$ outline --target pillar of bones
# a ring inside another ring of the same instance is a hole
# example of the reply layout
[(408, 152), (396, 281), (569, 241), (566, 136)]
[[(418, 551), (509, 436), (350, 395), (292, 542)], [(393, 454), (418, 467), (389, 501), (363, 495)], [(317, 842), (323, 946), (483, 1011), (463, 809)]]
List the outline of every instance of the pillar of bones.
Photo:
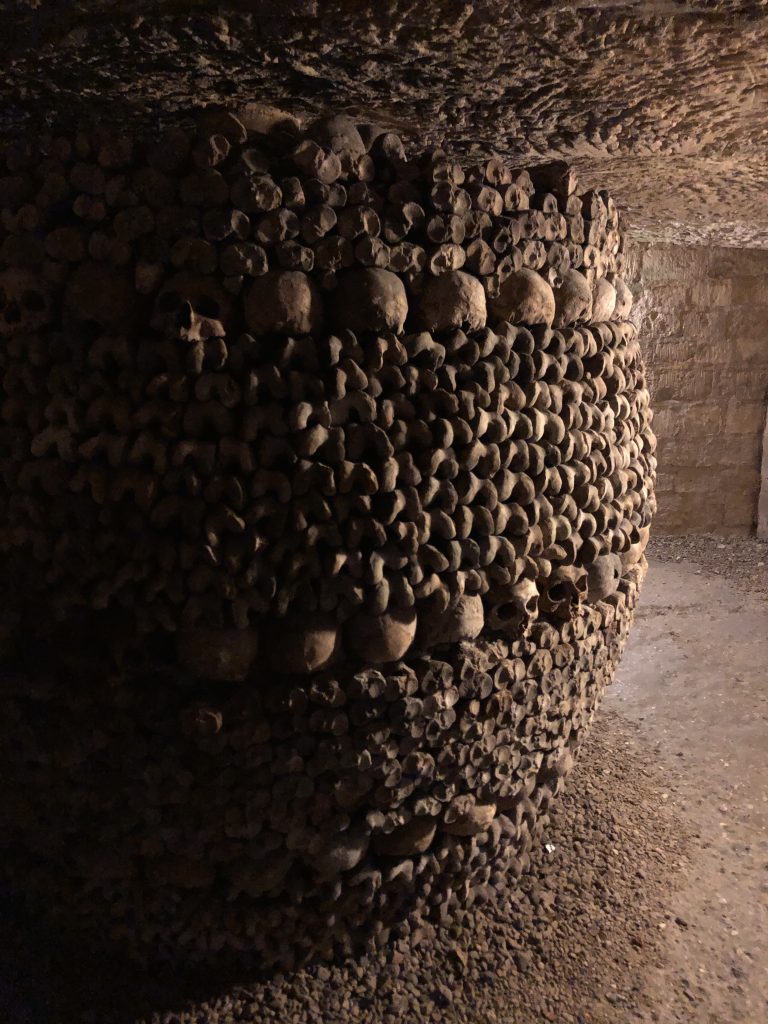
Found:
[(192, 132), (176, 128), (144, 141), (99, 131), (53, 134), (7, 145), (0, 159), (0, 554), (2, 647), (0, 758), (0, 872), (14, 890), (140, 954), (190, 960), (244, 951), (268, 965), (337, 954), (459, 914), (519, 877), (623, 649), (646, 564), (643, 554), (653, 509), (654, 443), (616, 206), (604, 191), (583, 191), (564, 163), (517, 169), (497, 157), (463, 167), (440, 148), (408, 153), (397, 135), (340, 116), (300, 130), (287, 121), (259, 134), (229, 111), (206, 109)]

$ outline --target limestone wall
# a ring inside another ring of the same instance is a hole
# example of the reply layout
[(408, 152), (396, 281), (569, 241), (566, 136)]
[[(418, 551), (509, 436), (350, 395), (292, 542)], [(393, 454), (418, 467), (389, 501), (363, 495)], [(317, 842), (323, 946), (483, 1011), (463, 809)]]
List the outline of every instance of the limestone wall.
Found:
[(739, 535), (754, 530), (757, 514), (768, 389), (768, 251), (662, 245), (636, 245), (631, 258), (630, 285), (635, 296), (633, 314), (640, 326), (654, 409), (654, 426), (658, 439), (658, 514), (653, 527), (657, 533), (708, 532)]

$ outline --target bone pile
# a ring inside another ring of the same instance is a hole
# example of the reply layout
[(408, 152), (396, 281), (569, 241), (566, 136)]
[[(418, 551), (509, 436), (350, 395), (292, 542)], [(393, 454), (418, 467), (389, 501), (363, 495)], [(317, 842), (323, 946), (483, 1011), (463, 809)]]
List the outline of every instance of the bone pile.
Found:
[(227, 111), (207, 109), (192, 132), (176, 128), (151, 141), (89, 131), (8, 144), (0, 168), (0, 577), (4, 585), (5, 668), (0, 685), (5, 713), (0, 790), (14, 812), (0, 839), (6, 877), (85, 924), (98, 921), (116, 941), (174, 958), (249, 951), (266, 964), (333, 954), (414, 926), (422, 916), (447, 920), (492, 891), (505, 871), (522, 872), (529, 845), (621, 653), (644, 568), (655, 468), (648, 402), (615, 203), (605, 192), (583, 191), (564, 163), (517, 170), (498, 157), (465, 168), (438, 149), (410, 156), (394, 134), (342, 117), (323, 119), (301, 133), (292, 122), (255, 126)]

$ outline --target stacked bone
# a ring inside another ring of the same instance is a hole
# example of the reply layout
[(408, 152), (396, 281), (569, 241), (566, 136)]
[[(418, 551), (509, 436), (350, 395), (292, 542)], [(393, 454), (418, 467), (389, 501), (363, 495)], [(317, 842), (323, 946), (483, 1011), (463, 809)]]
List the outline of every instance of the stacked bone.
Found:
[(2, 805), (14, 823), (0, 832), (1, 869), (14, 886), (37, 895), (45, 912), (55, 907), (66, 926), (140, 953), (190, 961), (251, 954), (257, 963), (289, 966), (310, 956), (328, 957), (400, 935), (417, 936), (429, 922), (459, 921), (465, 908), (508, 893), (527, 866), (532, 840), (548, 820), (548, 805), (561, 790), (597, 702), (622, 653), (642, 572), (636, 565), (606, 602), (581, 605), (570, 621), (537, 619), (522, 638), (467, 641), (376, 669), (328, 671), (288, 685), (278, 676), (257, 687), (200, 687), (143, 648), (112, 664), (119, 644), (101, 629), (104, 655), (84, 657), (84, 636), (57, 645), (57, 667), (35, 664), (0, 679), (0, 703), (6, 728), (0, 739)]
[[(20, 695), (20, 672), (5, 674), (10, 713), (32, 715), (27, 747), (11, 746), (15, 793), (28, 793), (18, 821), (47, 820), (66, 904), (128, 906), (142, 878), (140, 941), (190, 952), (249, 946), (273, 957), (275, 933), (292, 949), (346, 941), (372, 913), (379, 924), (433, 907), (446, 913), (498, 864), (520, 856), (530, 829), (519, 819), (576, 739), (615, 662), (631, 616), (653, 504), (653, 445), (642, 365), (633, 327), (616, 206), (603, 192), (579, 192), (574, 175), (562, 163), (518, 171), (497, 157), (465, 170), (438, 149), (409, 160), (397, 136), (340, 117), (319, 121), (303, 134), (290, 122), (258, 134), (229, 112), (205, 111), (195, 133), (174, 129), (151, 143), (87, 133), (7, 146), (0, 186), (2, 212), (0, 469), (3, 478), (0, 571), (14, 599), (12, 657), (25, 664), (18, 640), (47, 619), (89, 622), (84, 646), (117, 615), (121, 632), (155, 636), (159, 660), (138, 677), (129, 660), (113, 667), (106, 693), (94, 671), (68, 669), (62, 640), (54, 644), (67, 686), (49, 693), (74, 737), (55, 773), (64, 791), (23, 766), (38, 765), (45, 730)], [(104, 750), (122, 750), (125, 765), (151, 756), (139, 736), (151, 718), (171, 775), (209, 772), (220, 815), (201, 827), (194, 784), (168, 798), (145, 779), (121, 772)], [(99, 799), (105, 804), (101, 833), (120, 838), (122, 854), (105, 869), (63, 851), (93, 850)], [(238, 909), (218, 921), (203, 896), (225, 884)], [(106, 756), (119, 798), (87, 792)], [(249, 694), (234, 727), (221, 688), (237, 684)], [(168, 692), (151, 712), (141, 681), (161, 675)], [(79, 672), (99, 701), (66, 694)], [(257, 752), (238, 732), (244, 719), (259, 740)], [(207, 703), (188, 710), (190, 680)], [(35, 844), (24, 826), (7, 841)], [(7, 861), (18, 883), (22, 854)], [(264, 943), (253, 936), (270, 911)], [(588, 646), (584, 622), (599, 628)], [(253, 780), (241, 789), (237, 766)]]

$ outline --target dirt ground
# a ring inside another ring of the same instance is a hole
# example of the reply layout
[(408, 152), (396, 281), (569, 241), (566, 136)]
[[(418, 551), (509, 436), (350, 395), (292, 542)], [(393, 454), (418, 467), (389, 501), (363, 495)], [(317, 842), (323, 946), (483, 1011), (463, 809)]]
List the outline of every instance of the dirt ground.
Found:
[(759, 1024), (768, 1020), (768, 545), (753, 541), (671, 538), (658, 541), (625, 660), (603, 706), (637, 727), (640, 745), (656, 749), (660, 767), (668, 773), (666, 804), (694, 834), (687, 864), (669, 901), (669, 920), (684, 919), (686, 926), (665, 928), (664, 968), (649, 976), (649, 989), (655, 993), (657, 1020), (706, 1024)]
[(766, 1024), (768, 1007), (768, 547), (754, 542), (698, 538), (657, 541), (632, 639), (617, 680), (607, 696), (559, 810), (540, 847), (530, 877), (510, 889), (498, 906), (476, 914), (467, 924), (336, 967), (313, 967), (291, 975), (257, 979), (137, 974), (99, 950), (89, 953), (34, 923), (4, 916), (0, 925), (5, 951), (0, 968), (0, 1021), (4, 1024), (266, 1024), (427, 1024)]

